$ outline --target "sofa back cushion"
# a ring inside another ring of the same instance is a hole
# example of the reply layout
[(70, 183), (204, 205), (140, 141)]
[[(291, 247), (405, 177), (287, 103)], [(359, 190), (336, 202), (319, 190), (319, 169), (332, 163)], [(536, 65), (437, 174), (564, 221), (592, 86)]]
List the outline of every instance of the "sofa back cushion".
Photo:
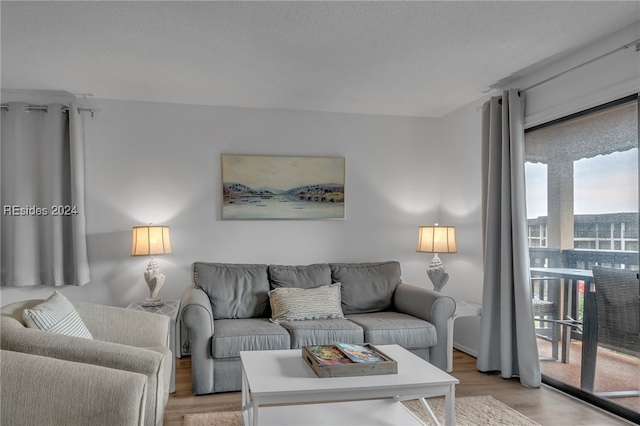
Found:
[(397, 286), (401, 281), (401, 273), (399, 261), (388, 261), (387, 262), (365, 263), (338, 263), (330, 264), (333, 282), (340, 282), (342, 286), (342, 307), (344, 315), (383, 311), (392, 308), (393, 294)]
[(301, 266), (275, 265), (269, 265), (269, 278), (272, 289), (281, 288), (302, 288), (307, 289), (332, 284), (331, 274), (331, 270), (328, 264), (311, 264), (313, 265)]
[(268, 295), (269, 289), (268, 270), (267, 265), (257, 264), (237, 264), (194, 262), (192, 268), (193, 284), (207, 293), (211, 302), (214, 319), (227, 319), (264, 317), (268, 315), (269, 300)]

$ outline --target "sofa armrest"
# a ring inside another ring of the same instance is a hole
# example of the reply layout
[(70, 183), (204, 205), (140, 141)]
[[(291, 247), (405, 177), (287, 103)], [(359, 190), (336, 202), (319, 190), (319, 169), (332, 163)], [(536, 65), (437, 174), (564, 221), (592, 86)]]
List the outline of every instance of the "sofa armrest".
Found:
[(436, 327), (437, 344), (429, 349), (430, 362), (445, 371), (447, 370), (448, 330), (448, 325), (449, 319), (453, 317), (456, 308), (455, 299), (435, 291), (403, 283), (398, 285), (394, 294), (394, 304), (397, 311), (403, 313), (411, 315), (428, 321)]
[(0, 374), (2, 378), (2, 400), (0, 406), (0, 424), (44, 424), (85, 425), (92, 424), (143, 425), (145, 416), (146, 391), (146, 378), (140, 374), (23, 353), (7, 351), (0, 351)]
[(406, 313), (433, 323), (446, 323), (454, 314), (456, 305), (454, 299), (436, 291), (404, 283), (398, 285), (394, 294), (394, 303), (398, 312)]
[(189, 343), (192, 367), (192, 389), (195, 395), (213, 393), (214, 363), (211, 350), (211, 340), (214, 333), (214, 317), (210, 299), (204, 291), (191, 285), (183, 293), (181, 300), (181, 320), (189, 332)]
[(214, 334), (214, 318), (211, 303), (207, 294), (202, 290), (195, 287), (188, 287), (183, 293), (181, 300), (181, 311), (180, 315), (185, 326), (190, 329), (190, 336), (203, 336), (209, 338)]
[(120, 344), (141, 347), (150, 347), (169, 346), (170, 321), (168, 316), (163, 315), (111, 306), (95, 304), (86, 302), (74, 302), (74, 306), (85, 324), (95, 339)]

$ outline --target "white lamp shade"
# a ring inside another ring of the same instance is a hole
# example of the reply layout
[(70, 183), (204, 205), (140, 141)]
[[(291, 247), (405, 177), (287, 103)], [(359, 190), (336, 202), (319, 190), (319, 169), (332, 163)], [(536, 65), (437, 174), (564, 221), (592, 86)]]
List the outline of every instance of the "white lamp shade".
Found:
[(457, 250), (455, 238), (455, 227), (451, 226), (436, 226), (420, 226), (416, 251), (418, 252), (437, 253), (457, 253)]
[(148, 226), (137, 226), (132, 228), (132, 244), (131, 255), (136, 256), (170, 254), (172, 253), (169, 230), (169, 226), (158, 226), (150, 225)]

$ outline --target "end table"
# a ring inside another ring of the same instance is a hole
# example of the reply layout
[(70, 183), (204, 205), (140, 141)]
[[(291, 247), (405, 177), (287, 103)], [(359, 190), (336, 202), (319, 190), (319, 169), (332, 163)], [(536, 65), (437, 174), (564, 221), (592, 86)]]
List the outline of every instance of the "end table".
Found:
[(447, 372), (451, 372), (453, 369), (453, 339), (454, 323), (457, 318), (465, 316), (481, 316), (481, 310), (482, 306), (480, 304), (455, 298), (456, 305), (456, 309), (453, 316), (448, 321), (448, 349)]
[(180, 328), (175, 326), (180, 307), (180, 300), (173, 300), (171, 301), (165, 301), (164, 305), (153, 307), (143, 307), (140, 302), (133, 302), (128, 305), (127, 309), (139, 310), (168, 316), (170, 320), (169, 347), (172, 353), (172, 369), (170, 385), (170, 393), (175, 392), (175, 365), (176, 357), (180, 352), (180, 337), (175, 334), (179, 332)]

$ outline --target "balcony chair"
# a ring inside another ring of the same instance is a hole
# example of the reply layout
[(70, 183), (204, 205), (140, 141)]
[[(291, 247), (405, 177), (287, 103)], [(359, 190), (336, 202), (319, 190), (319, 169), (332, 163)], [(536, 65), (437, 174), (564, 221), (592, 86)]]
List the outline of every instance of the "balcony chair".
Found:
[[(637, 271), (595, 266), (592, 270), (595, 284), (597, 328), (597, 339), (598, 345), (615, 351), (636, 357), (640, 357), (640, 285)], [(599, 396), (610, 397), (624, 397), (640, 395), (640, 389), (631, 391), (625, 391), (598, 393)]]
[[(542, 328), (536, 327), (536, 335), (541, 338), (551, 342), (552, 352), (551, 357), (543, 357), (539, 359), (542, 361), (557, 361), (559, 354), (558, 346), (560, 342), (559, 333), (560, 326), (565, 328), (564, 333), (567, 333), (562, 342), (562, 362), (569, 363), (569, 350), (570, 334), (573, 328), (575, 328), (581, 331), (582, 324), (578, 321), (568, 316), (564, 319), (560, 319), (557, 304), (553, 301), (544, 299), (549, 297), (541, 287), (537, 295), (533, 296), (532, 303), (534, 321), (539, 323), (548, 324), (552, 326)], [(559, 280), (558, 277), (537, 276), (531, 278), (532, 286), (537, 280), (538, 282)], [(551, 337), (544, 333), (550, 330)]]
[[(535, 322), (546, 324), (552, 324), (550, 328), (546, 327), (536, 327), (536, 335), (540, 338), (550, 341), (552, 348), (552, 353), (551, 357), (540, 358), (541, 361), (554, 361), (558, 359), (558, 333), (556, 323), (556, 311), (555, 304), (550, 301), (544, 300), (534, 297), (532, 300), (533, 313)], [(546, 334), (547, 330), (551, 330), (551, 337)]]
[[(69, 336), (27, 327), (23, 318), (23, 310), (32, 308), (44, 300), (28, 300), (6, 305), (0, 309), (0, 349), (79, 363), (142, 374), (146, 380), (146, 394), (144, 408), (144, 424), (148, 426), (163, 424), (164, 408), (168, 399), (172, 364), (169, 346), (169, 317), (151, 313), (84, 302), (72, 302), (75, 309), (93, 337), (93, 339)], [(5, 384), (3, 375), (2, 393), (11, 392), (10, 385)], [(85, 380), (93, 380), (94, 376), (88, 375)], [(40, 404), (34, 400), (34, 404)]]

